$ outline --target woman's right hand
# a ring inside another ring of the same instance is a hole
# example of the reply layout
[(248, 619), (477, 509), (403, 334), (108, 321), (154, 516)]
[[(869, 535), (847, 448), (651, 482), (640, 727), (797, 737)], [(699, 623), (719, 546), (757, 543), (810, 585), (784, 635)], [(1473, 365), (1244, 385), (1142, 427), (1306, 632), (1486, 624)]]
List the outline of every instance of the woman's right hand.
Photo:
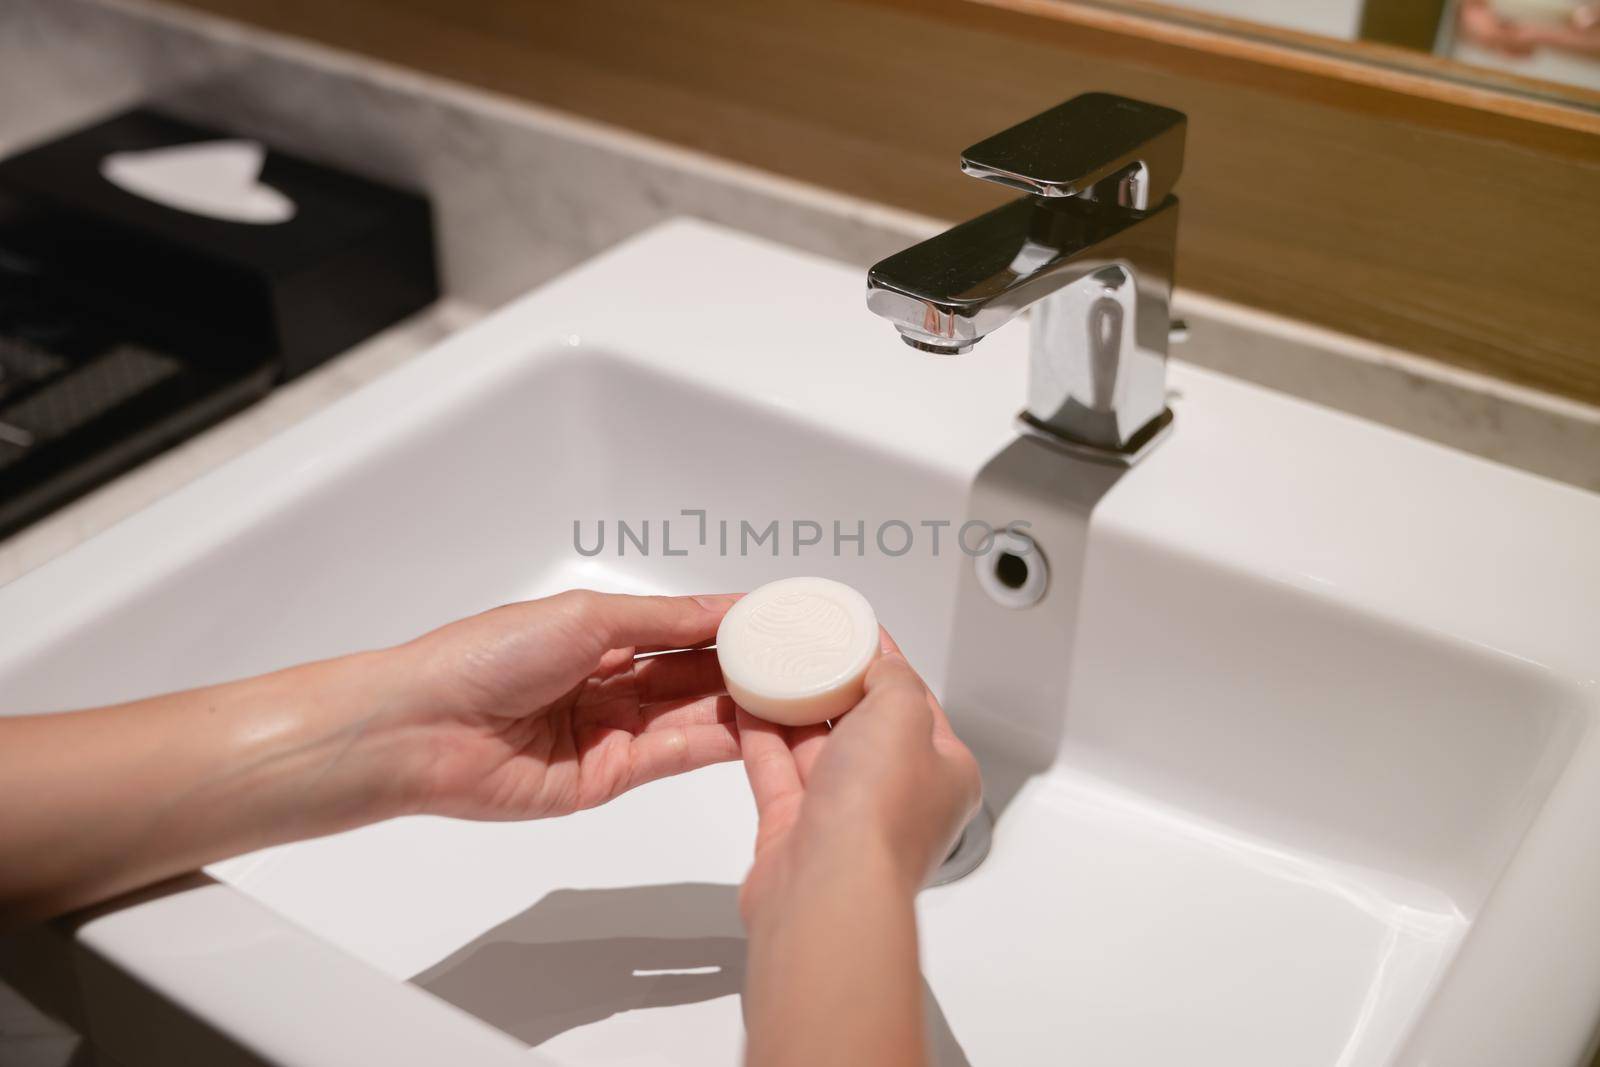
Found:
[(881, 872), (909, 900), (946, 856), (981, 801), (981, 777), (974, 757), (953, 731), (935, 697), (885, 633), (882, 654), (866, 675), (864, 699), (832, 724), (792, 728), (769, 723), (737, 710), (740, 746), (759, 815), (755, 860), (742, 888), (740, 904), (747, 925), (767, 915), (782, 912), (796, 899), (848, 872), (854, 877), (864, 867)]

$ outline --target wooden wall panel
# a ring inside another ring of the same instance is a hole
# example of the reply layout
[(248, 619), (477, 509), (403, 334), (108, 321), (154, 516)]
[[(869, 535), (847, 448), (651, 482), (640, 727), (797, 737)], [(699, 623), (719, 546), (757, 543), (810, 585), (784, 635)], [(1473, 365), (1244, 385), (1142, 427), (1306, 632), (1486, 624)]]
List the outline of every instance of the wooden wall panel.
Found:
[(1104, 89), (1171, 105), (1190, 114), (1189, 156), (1179, 190), (1184, 202), (1179, 284), (1592, 403), (1600, 398), (1600, 114), (1453, 86), (1432, 86), (1405, 72), (1350, 73), (1252, 44), (1197, 40), (1189, 30), (1142, 36), (1114, 11), (1062, 18), (1072, 7), (1047, 0), (588, 0), (582, 3), (496, 0), (181, 0), (189, 4), (553, 106), (856, 195), (953, 220), (980, 211), (1007, 195), (958, 174), (956, 156), (968, 143), (1080, 91)]

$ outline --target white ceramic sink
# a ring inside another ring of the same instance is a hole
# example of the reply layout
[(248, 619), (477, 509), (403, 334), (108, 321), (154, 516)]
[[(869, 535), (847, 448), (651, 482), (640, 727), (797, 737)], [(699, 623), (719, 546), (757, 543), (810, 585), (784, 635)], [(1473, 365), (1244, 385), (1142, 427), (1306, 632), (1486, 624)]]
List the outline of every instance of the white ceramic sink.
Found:
[[(862, 273), (691, 222), (653, 230), (483, 321), (426, 356), (0, 592), (0, 686), (8, 712), (71, 707), (221, 679), (404, 638), (466, 612), (575, 585), (654, 592), (740, 589), (790, 573), (818, 573), (857, 585), (945, 697), (955, 723), (984, 760), (996, 822), (992, 853), (976, 873), (921, 897), (925, 973), (946, 1063), (1570, 1065), (1585, 1054), (1600, 1014), (1600, 499), (1176, 363), (1173, 435), (1121, 478), (1014, 441), (1010, 419), (1024, 398), (1024, 329), (1008, 329), (957, 360), (913, 353), (862, 306)], [(230, 1046), (277, 1063), (735, 1063), (741, 1043), (742, 944), (732, 897), (748, 859), (754, 815), (737, 766), (660, 783), (572, 819), (510, 825), (408, 819), (217, 864), (212, 883), (108, 910), (77, 929), (79, 981), (97, 1037), (129, 1067), (224, 1036)], [(971, 518), (1029, 522), (1052, 569), (1044, 601), (1023, 611), (998, 605), (981, 589), (953, 531)], [(616, 520), (651, 521), (650, 553), (617, 554)], [(780, 524), (779, 541), (739, 556), (739, 521)], [(913, 550), (886, 556), (873, 534), (890, 519), (912, 526)], [(833, 555), (833, 521), (866, 528), (863, 554)], [(152, 990), (212, 1031), (200, 1037), (147, 1005)], [(794, 551), (793, 521), (821, 523), (823, 544)], [(574, 521), (587, 548), (604, 518), (607, 548), (592, 558), (574, 550)], [(936, 556), (926, 522), (950, 521)], [(719, 519), (730, 522), (730, 555), (719, 553)]]

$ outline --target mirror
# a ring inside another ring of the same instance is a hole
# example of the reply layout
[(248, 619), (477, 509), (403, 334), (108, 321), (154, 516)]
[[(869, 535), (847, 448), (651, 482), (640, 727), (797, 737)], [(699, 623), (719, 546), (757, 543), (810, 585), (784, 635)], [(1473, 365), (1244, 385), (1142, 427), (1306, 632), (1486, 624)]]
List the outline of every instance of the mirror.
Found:
[(1600, 109), (1600, 0), (1167, 0), (1161, 4), (1127, 0), (1118, 6), (1237, 33), (1336, 51), (1345, 56), (1426, 71), (1444, 77)]

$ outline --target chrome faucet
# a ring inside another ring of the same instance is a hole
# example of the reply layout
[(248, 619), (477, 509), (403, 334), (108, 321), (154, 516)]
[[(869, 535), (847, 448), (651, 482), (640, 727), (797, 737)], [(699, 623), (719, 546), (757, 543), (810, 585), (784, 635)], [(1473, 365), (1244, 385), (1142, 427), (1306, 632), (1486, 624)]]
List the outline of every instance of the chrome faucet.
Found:
[(1172, 422), (1164, 391), (1179, 201), (1170, 193), (1182, 166), (1186, 119), (1179, 111), (1108, 94), (1083, 94), (966, 149), (960, 162), (964, 173), (1030, 194), (883, 260), (869, 270), (866, 295), (869, 309), (892, 322), (908, 345), (931, 353), (960, 354), (1024, 310), (1032, 308), (1029, 397), (1018, 424), (1023, 431), (1094, 459), (1131, 464)]

